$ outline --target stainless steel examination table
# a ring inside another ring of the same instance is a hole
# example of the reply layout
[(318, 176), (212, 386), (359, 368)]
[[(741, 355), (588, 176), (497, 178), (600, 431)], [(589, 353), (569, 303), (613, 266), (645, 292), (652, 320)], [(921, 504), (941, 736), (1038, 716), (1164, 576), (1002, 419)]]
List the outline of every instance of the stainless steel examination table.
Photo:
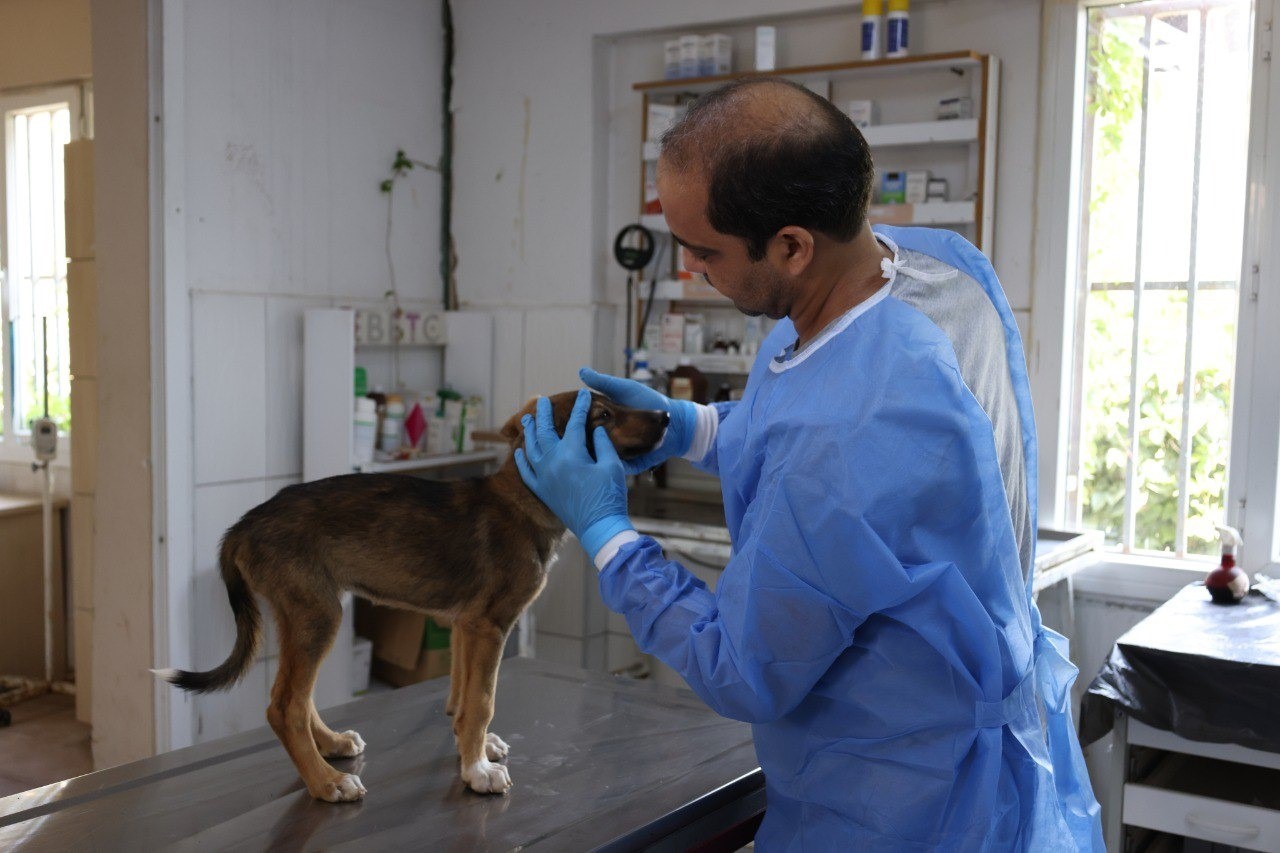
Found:
[(369, 791), (361, 803), (329, 804), (310, 799), (279, 742), (267, 728), (163, 755), (0, 799), (0, 850), (305, 849), (540, 850), (735, 849), (749, 839), (764, 808), (764, 779), (757, 766), (749, 726), (717, 716), (690, 692), (527, 659), (509, 659), (501, 669), (493, 730), (509, 742), (513, 787), (505, 796), (475, 795), (462, 785), (449, 717), (443, 713), (449, 682), (439, 679), (380, 694), (328, 711), (324, 716), (334, 730), (357, 729), (369, 744), (363, 757), (333, 761), (335, 767), (359, 774)]

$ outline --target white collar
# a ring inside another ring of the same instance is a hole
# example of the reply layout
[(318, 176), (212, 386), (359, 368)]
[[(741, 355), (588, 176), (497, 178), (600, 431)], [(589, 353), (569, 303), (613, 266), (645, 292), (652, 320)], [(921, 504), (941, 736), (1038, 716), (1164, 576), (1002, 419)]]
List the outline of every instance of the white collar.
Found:
[(780, 373), (798, 366), (826, 343), (848, 327), (855, 320), (864, 314), (884, 299), (889, 296), (892, 284), (892, 279), (870, 297), (855, 306), (830, 324), (798, 354), (790, 358), (785, 357), (792, 351), (794, 344), (790, 345), (781, 353), (770, 360), (768, 368), (775, 373)]

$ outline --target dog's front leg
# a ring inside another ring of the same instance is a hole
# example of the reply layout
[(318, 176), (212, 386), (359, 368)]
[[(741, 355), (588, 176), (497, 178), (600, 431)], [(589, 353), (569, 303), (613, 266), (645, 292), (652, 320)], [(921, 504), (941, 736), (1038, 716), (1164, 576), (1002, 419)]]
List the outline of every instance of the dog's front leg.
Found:
[(454, 623), (454, 632), (461, 635), (462, 666), (464, 670), (463, 689), (453, 721), (461, 763), (461, 776), (471, 789), (480, 793), (503, 793), (510, 787), (511, 781), (507, 767), (490, 760), (506, 754), (506, 744), (494, 735), (492, 743), (488, 737), (487, 728), (492, 719), (498, 669), (506, 633), (491, 620), (482, 618), (460, 619)]
[(455, 716), (465, 688), (466, 672), (463, 665), (464, 653), (463, 649), (464, 641), (464, 634), (456, 625), (451, 629), (450, 640), (451, 668), (450, 679), (450, 689), (446, 705), (446, 715)]

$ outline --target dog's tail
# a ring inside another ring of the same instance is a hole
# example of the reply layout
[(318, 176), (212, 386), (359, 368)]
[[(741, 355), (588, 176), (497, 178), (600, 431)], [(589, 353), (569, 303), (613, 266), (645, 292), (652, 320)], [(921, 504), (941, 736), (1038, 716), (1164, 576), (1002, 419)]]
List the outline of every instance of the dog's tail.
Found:
[(225, 662), (207, 672), (193, 672), (174, 669), (152, 670), (158, 677), (187, 691), (199, 693), (228, 689), (238, 682), (251, 666), (259, 644), (261, 632), (261, 620), (258, 606), (238, 566), (234, 553), (236, 549), (233, 530), (224, 537), (220, 551), (220, 569), (234, 616), (237, 634), (233, 650)]

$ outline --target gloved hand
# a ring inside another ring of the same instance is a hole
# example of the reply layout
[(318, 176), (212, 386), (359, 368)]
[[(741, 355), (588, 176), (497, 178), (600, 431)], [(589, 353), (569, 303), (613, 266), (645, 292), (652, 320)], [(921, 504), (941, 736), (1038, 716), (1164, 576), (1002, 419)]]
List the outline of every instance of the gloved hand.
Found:
[(670, 420), (661, 444), (649, 453), (622, 463), (627, 474), (634, 475), (644, 472), (673, 457), (682, 456), (688, 452), (692, 444), (698, 419), (696, 403), (683, 400), (674, 400), (636, 381), (599, 373), (585, 367), (580, 370), (580, 378), (587, 386), (604, 394), (620, 404), (633, 408), (669, 412)]
[(522, 419), (526, 447), (514, 450), (515, 462), (524, 482), (578, 538), (592, 560), (608, 541), (618, 534), (633, 529), (628, 516), (626, 482), (622, 464), (604, 428), (598, 426), (594, 434), (595, 461), (587, 451), (585, 429), (592, 396), (587, 390), (580, 390), (561, 440), (555, 432), (550, 401), (545, 397), (537, 400), (537, 421), (527, 415)]

